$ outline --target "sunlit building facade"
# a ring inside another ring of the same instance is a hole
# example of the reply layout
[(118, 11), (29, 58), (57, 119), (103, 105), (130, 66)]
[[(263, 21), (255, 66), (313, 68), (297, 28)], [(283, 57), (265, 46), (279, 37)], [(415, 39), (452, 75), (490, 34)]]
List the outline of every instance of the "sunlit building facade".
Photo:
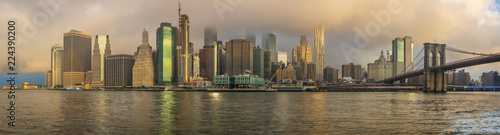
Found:
[(178, 32), (176, 27), (172, 27), (171, 23), (162, 22), (160, 26), (156, 31), (156, 40), (157, 56), (158, 64), (156, 68), (158, 76), (158, 85), (175, 85), (177, 79), (176, 78), (177, 68), (176, 70), (177, 50), (177, 45), (178, 37)]
[(393, 72), (392, 75), (394, 76), (408, 72), (413, 71), (413, 43), (412, 37), (408, 36), (402, 37), (404, 38), (399, 37), (395, 38), (392, 42), (392, 63), (393, 69), (392, 67)]
[(109, 36), (107, 35), (96, 35), (95, 38), (95, 42), (92, 57), (92, 85), (95, 86), (103, 86), (104, 81), (105, 77), (104, 78), (105, 72), (104, 73), (105, 64), (105, 57), (111, 55), (111, 52), (109, 40)]
[(49, 86), (54, 87), (58, 85), (63, 85), (63, 65), (64, 49), (62, 45), (56, 44), (51, 49), (51, 81), (50, 85), (46, 85)]
[(92, 46), (91, 41), (92, 37), (90, 34), (86, 34), (79, 30), (71, 30), (70, 32), (64, 33), (64, 51), (63, 56), (64, 54), (63, 63), (63, 86), (67, 88), (69, 87), (73, 87), (77, 84), (81, 84), (81, 83), (85, 82), (85, 75), (87, 71), (91, 71), (91, 56)]
[(314, 37), (314, 62), (316, 66), (316, 72), (315, 74), (316, 80), (321, 80), (321, 79), (323, 76), (323, 70), (325, 61), (325, 57), (324, 38), (324, 26), (322, 25), (320, 25), (315, 28)]
[(154, 67), (152, 53), (152, 48), (148, 42), (148, 32), (144, 30), (142, 34), (142, 43), (137, 49), (134, 56), (135, 60), (133, 68), (133, 74), (132, 86), (136, 87), (143, 86), (147, 87), (152, 86), (154, 86)]

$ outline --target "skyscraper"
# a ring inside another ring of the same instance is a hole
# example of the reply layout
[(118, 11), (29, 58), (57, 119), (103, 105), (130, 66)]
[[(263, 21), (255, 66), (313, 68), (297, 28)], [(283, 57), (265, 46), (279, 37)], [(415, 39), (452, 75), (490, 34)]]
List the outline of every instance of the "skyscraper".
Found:
[(85, 75), (87, 71), (91, 71), (91, 35), (83, 33), (79, 30), (71, 30), (70, 32), (64, 33), (64, 51), (63, 56), (64, 54), (63, 63), (63, 87), (72, 87), (85, 81)]
[(330, 83), (332, 82), (335, 83), (338, 81), (338, 69), (335, 69), (329, 66), (328, 66), (326, 67), (325, 67), (323, 72), (324, 74), (323, 78), (325, 82)]
[(263, 49), (258, 47), (254, 47), (253, 50), (253, 71), (253, 75), (256, 75), (261, 78), (264, 78), (264, 53)]
[(45, 81), (46, 79), (45, 85), (48, 87), (52, 87), (52, 71), (50, 70), (48, 70), (45, 75)]
[(199, 72), (200, 74), (200, 66), (199, 62), (200, 64), (199, 54), (197, 53), (196, 52), (193, 56), (193, 77), (198, 77), (200, 76)]
[(351, 78), (357, 81), (361, 81), (362, 78), (361, 77), (362, 72), (361, 65), (354, 65), (353, 63), (349, 63), (351, 64), (342, 65), (342, 76), (345, 77), (353, 77)]
[[(301, 74), (303, 75), (297, 75), (297, 78), (300, 79), (306, 79), (308, 74), (310, 73), (309, 69), (307, 69), (307, 64), (310, 62), (312, 62), (311, 51), (310, 46), (307, 40), (305, 35), (302, 35), (299, 44), (295, 50), (296, 51), (291, 50), (296, 53), (296, 57), (291, 59), (297, 59), (296, 61), (296, 65), (302, 67), (302, 70), (297, 70), (296, 68), (296, 71), (301, 71)], [(294, 53), (293, 55), (295, 55)], [(303, 77), (305, 78), (302, 78)]]
[(217, 60), (218, 58), (217, 62), (218, 66), (217, 67), (218, 71), (217, 72), (218, 75), (224, 75), (226, 72), (226, 63), (225, 65), (226, 61), (225, 59), (226, 53), (226, 48), (223, 44), (222, 41), (217, 41), (217, 48), (218, 52), (216, 53), (218, 53)]
[(133, 75), (132, 86), (136, 87), (141, 86), (154, 86), (154, 67), (152, 55), (152, 47), (149, 45), (148, 40), (148, 32), (144, 30), (142, 34), (142, 44), (138, 47), (136, 52), (135, 53), (135, 60), (133, 68)]
[(122, 54), (119, 54), (115, 55), (110, 55), (106, 56), (105, 63), (105, 80), (104, 84), (107, 86), (115, 86), (119, 87), (124, 86), (132, 86), (133, 80), (133, 69), (135, 60), (133, 55)]
[(406, 36), (402, 38), (399, 37), (395, 38), (392, 42), (392, 67), (393, 73), (392, 75), (394, 76), (408, 72), (413, 71), (413, 44), (412, 37), (408, 36)]
[(292, 64), (296, 65), (298, 63), (297, 54), (297, 48), (293, 48), (292, 51)]
[[(275, 35), (271, 33), (270, 35), (269, 33), (269, 50), (271, 53), (271, 62), (280, 62), (278, 61), (277, 61), (276, 46), (276, 37)], [(286, 61), (285, 64), (287, 64)]]
[(51, 49), (51, 87), (55, 87), (57, 85), (63, 85), (63, 64), (64, 50), (62, 45), (56, 44)]
[(271, 54), (270, 51), (264, 51), (264, 78), (265, 80), (269, 80), (271, 77), (271, 57), (270, 59)]
[(323, 80), (321, 79), (323, 76), (323, 71), (325, 60), (324, 56), (325, 57), (324, 38), (324, 27), (323, 25), (319, 25), (315, 28), (314, 37), (314, 62), (316, 65), (316, 76), (315, 74), (316, 80)]
[(188, 15), (184, 14), (180, 15), (180, 12), (181, 8), (179, 7), (179, 42), (178, 47), (179, 45), (178, 52), (178, 78), (180, 82), (179, 83), (189, 82), (190, 75), (189, 74), (190, 68), (189, 70), (190, 65), (188, 65), (192, 62), (189, 62), (190, 58), (189, 51), (190, 53), (189, 42), (189, 30), (190, 28), (189, 23), (189, 19)]
[(200, 49), (199, 53), (200, 61), (200, 73), (201, 77), (206, 78), (210, 81), (214, 80), (213, 79), (217, 74), (218, 69), (217, 46), (216, 44), (211, 44), (213, 45), (207, 45), (203, 46), (203, 49)]
[(226, 71), (229, 76), (237, 75), (241, 74), (245, 72), (245, 70), (252, 71), (253, 71), (253, 43), (250, 41), (242, 39), (235, 39), (230, 41), (226, 42)]
[(94, 47), (92, 57), (92, 85), (95, 86), (103, 86), (104, 81), (105, 77), (104, 78), (105, 72), (104, 73), (105, 66), (105, 57), (111, 55), (110, 45), (109, 40), (109, 36), (107, 35), (96, 35)]
[(156, 31), (156, 42), (157, 56), (158, 64), (156, 68), (157, 72), (158, 82), (159, 85), (175, 85), (177, 80), (176, 78), (177, 68), (176, 70), (177, 56), (177, 40), (178, 32), (176, 27), (172, 27), (171, 23), (162, 22)]
[(277, 62), (282, 62), (286, 64), (288, 63), (287, 52), (283, 52), (279, 51), (277, 53)]
[(217, 29), (212, 27), (205, 27), (204, 32), (204, 45), (211, 45), (215, 42), (217, 41)]

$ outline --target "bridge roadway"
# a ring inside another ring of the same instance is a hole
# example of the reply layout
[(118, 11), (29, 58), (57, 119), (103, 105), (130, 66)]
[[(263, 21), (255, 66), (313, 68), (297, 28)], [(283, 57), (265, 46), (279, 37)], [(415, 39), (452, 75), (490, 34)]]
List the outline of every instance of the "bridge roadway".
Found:
[[(496, 53), (488, 56), (480, 56), (456, 61), (433, 67), (431, 67), (428, 69), (432, 71), (443, 70), (448, 70), (478, 65), (496, 62), (500, 62), (500, 53)], [(387, 78), (379, 82), (387, 83), (396, 81), (401, 80), (407, 78), (415, 77), (424, 74), (424, 69), (420, 69), (418, 70), (417, 70), (398, 75), (393, 77)]]

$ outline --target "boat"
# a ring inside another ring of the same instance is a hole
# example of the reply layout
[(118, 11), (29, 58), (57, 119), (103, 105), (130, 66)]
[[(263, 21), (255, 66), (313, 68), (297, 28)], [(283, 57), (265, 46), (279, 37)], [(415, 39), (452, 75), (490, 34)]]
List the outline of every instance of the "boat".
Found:
[(66, 90), (71, 91), (77, 91), (82, 90), (78, 87), (69, 87), (71, 88), (66, 88)]
[(173, 91), (173, 88), (171, 87), (165, 87), (164, 91)]
[(269, 92), (276, 91), (276, 89), (268, 88), (234, 88), (230, 89), (214, 88), (210, 88), (206, 90), (209, 92)]
[(106, 89), (102, 88), (99, 88), (96, 90), (101, 90), (102, 91)]
[(306, 89), (305, 87), (299, 84), (288, 84), (284, 85), (272, 85), (271, 87), (272, 89), (276, 89), (278, 91), (305, 91)]

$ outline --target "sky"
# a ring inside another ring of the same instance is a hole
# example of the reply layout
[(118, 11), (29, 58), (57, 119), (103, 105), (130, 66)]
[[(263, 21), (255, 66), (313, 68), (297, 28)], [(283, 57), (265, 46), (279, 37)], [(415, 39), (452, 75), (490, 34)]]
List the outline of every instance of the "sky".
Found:
[[(375, 61), (380, 55), (380, 51), (391, 49), (391, 41), (397, 37), (411, 36), (414, 41), (414, 54), (416, 55), (426, 42), (436, 42), (445, 44), (452, 47), (475, 52), (492, 53), (500, 52), (500, 15), (499, 0), (397, 0), (244, 0), (180, 0), (182, 8), (182, 14), (188, 14), (190, 21), (190, 41), (194, 43), (194, 51), (198, 52), (204, 42), (204, 28), (209, 26), (218, 28), (218, 39), (224, 42), (237, 38), (243, 38), (248, 34), (255, 34), (257, 38), (256, 45), (261, 46), (261, 34), (275, 33), (277, 40), (277, 51), (286, 51), (290, 61), (292, 49), (298, 45), (301, 35), (306, 35), (312, 49), (314, 48), (314, 27), (322, 23), (325, 27), (325, 53), (326, 65), (339, 69), (342, 64), (354, 63), (366, 68), (368, 63)], [(155, 48), (155, 31), (163, 21), (178, 25), (178, 0), (129, 0), (111, 1), (89, 0), (82, 1), (66, 0), (56, 0), (34, 1), (2, 0), (0, 4), (0, 43), (6, 43), (7, 25), (8, 20), (15, 20), (17, 28), (16, 64), (18, 74), (32, 74), (39, 76), (50, 69), (50, 48), (55, 44), (63, 44), (63, 34), (75, 28), (92, 35), (109, 35), (112, 54), (133, 54), (141, 42), (142, 29), (149, 31), (149, 43)], [(500, 67), (500, 63), (495, 63), (464, 68), (471, 73), (472, 79), (478, 79), (482, 72), (495, 71)], [(455, 54), (448, 52), (447, 62), (473, 57), (469, 55)], [(0, 63), (0, 72), (3, 76), (8, 71), (6, 58), (1, 58)], [(1, 47), (0, 52), (7, 52), (5, 47)], [(1, 56), (7, 57), (7, 53), (2, 53)]]

